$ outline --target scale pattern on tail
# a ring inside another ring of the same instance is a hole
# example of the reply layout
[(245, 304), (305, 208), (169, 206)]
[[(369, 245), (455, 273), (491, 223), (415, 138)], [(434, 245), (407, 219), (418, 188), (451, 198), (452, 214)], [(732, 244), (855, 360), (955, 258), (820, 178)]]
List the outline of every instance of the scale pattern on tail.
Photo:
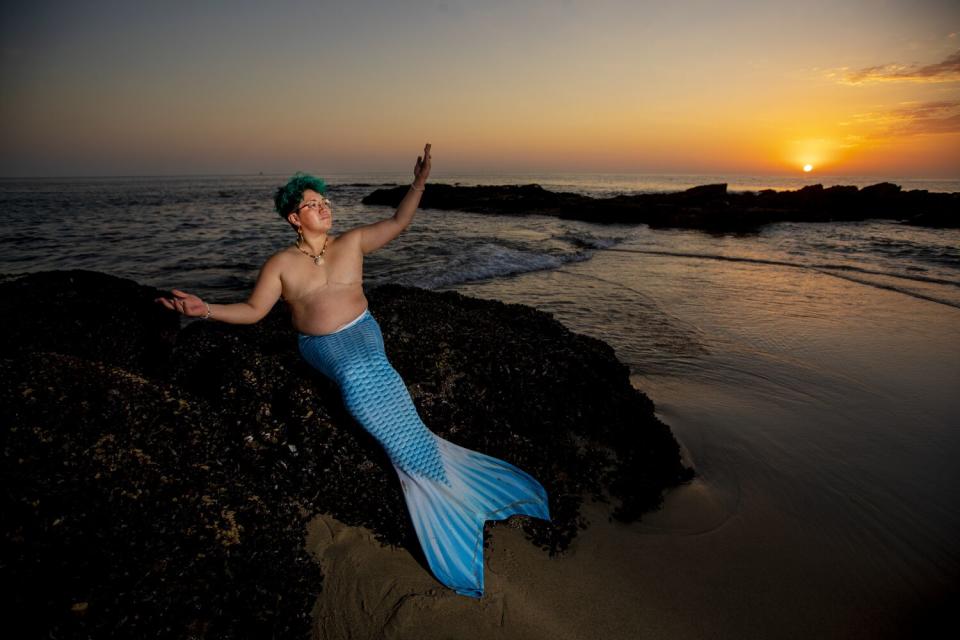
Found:
[(301, 335), (299, 340), (302, 356), (315, 368), (339, 384), (347, 410), (383, 446), (399, 476), (405, 499), (416, 533), (433, 572), (440, 581), (463, 595), (481, 597), (483, 592), (483, 527), (485, 520), (501, 520), (517, 513), (550, 520), (546, 492), (537, 480), (510, 463), (457, 445), (435, 435), (422, 422), (402, 379), (387, 359), (379, 325), (367, 309), (358, 318), (331, 334), (316, 336)]

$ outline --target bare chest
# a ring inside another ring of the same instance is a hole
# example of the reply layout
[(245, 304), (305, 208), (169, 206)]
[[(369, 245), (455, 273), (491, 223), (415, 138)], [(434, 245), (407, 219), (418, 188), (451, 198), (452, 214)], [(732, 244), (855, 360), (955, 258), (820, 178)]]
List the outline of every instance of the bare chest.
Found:
[(326, 252), (320, 264), (313, 258), (300, 252), (296, 247), (292, 247), (289, 253), (287, 266), (281, 275), (283, 299), (289, 303), (300, 303), (312, 300), (328, 291), (361, 286), (363, 274), (363, 257), (360, 251), (351, 251), (349, 246), (338, 243)]

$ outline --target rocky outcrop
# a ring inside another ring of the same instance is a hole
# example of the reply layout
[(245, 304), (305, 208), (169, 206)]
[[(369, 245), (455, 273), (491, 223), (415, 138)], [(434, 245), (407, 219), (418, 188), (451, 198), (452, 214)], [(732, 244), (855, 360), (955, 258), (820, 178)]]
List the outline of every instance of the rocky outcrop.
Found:
[[(421, 198), (419, 207), (500, 215), (548, 215), (600, 223), (643, 223), (655, 228), (691, 228), (714, 232), (754, 232), (766, 224), (785, 221), (802, 222), (851, 221), (870, 219), (893, 219), (907, 224), (957, 228), (960, 224), (960, 193), (933, 193), (923, 190), (902, 191), (897, 184), (882, 183), (858, 189), (854, 186), (835, 186), (826, 188), (818, 184), (791, 191), (728, 192), (726, 184), (696, 186), (683, 192), (624, 195), (607, 198), (593, 198), (578, 194), (547, 191), (537, 184), (469, 187), (430, 183)], [(377, 189), (363, 199), (364, 204), (397, 206), (406, 193), (406, 186), (386, 189)]]
[[(277, 308), (260, 324), (241, 327), (198, 321), (179, 329), (177, 316), (150, 302), (161, 292), (99, 273), (74, 271), (27, 275), (0, 283), (0, 308), (8, 326), (0, 368), (0, 413), (4, 478), (2, 500), (5, 579), (18, 588), (7, 600), (18, 617), (7, 624), (44, 637), (302, 637), (308, 630), (311, 607), (323, 585), (320, 569), (304, 548), (305, 521), (316, 513), (328, 514), (347, 525), (368, 527), (380, 541), (419, 552), (396, 476), (381, 448), (344, 411), (337, 388), (301, 360), (285, 309)], [(368, 291), (371, 310), (383, 329), (388, 355), (407, 383), (422, 418), (439, 436), (515, 463), (541, 480), (549, 495), (553, 523), (520, 518), (526, 537), (549, 553), (561, 553), (586, 523), (579, 512), (586, 496), (612, 501), (613, 516), (629, 522), (659, 505), (663, 491), (692, 477), (668, 428), (654, 416), (652, 401), (629, 385), (627, 370), (607, 344), (569, 331), (549, 315), (527, 307), (396, 286)]]

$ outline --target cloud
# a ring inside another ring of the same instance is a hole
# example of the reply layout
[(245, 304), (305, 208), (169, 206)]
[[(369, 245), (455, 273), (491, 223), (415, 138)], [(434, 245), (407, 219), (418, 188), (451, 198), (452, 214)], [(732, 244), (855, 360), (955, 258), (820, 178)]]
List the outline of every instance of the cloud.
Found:
[(894, 110), (892, 113), (897, 120), (891, 128), (892, 135), (903, 135), (960, 133), (960, 100), (955, 101), (947, 101), (931, 102), (913, 105)]
[(843, 84), (856, 85), (878, 82), (955, 82), (960, 81), (960, 49), (939, 63), (921, 66), (916, 65), (891, 64), (869, 67), (852, 71), (847, 68), (831, 71), (827, 76)]
[(960, 133), (960, 100), (919, 103), (909, 103), (899, 107), (882, 111), (857, 114), (852, 117), (850, 122), (842, 124), (849, 126), (853, 126), (859, 129), (866, 128), (871, 130), (870, 138), (887, 138), (920, 135), (951, 134)]

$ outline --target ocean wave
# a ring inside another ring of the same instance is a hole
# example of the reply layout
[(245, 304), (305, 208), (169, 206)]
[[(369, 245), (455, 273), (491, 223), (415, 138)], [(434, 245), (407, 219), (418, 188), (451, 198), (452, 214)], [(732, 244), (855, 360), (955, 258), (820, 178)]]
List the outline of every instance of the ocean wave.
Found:
[(812, 269), (826, 271), (850, 271), (927, 283), (939, 284), (960, 287), (960, 281), (921, 275), (878, 270), (843, 264), (800, 262), (794, 262), (779, 260), (711, 254), (616, 248), (610, 248), (609, 251), (617, 251), (631, 253), (647, 254), (741, 262), (791, 267), (803, 269)]
[(934, 264), (939, 266), (960, 267), (960, 251), (953, 247), (940, 247), (899, 239), (875, 238), (870, 240), (868, 244), (870, 249), (880, 254), (903, 260), (912, 260)]
[(625, 238), (619, 237), (600, 237), (582, 233), (575, 234), (571, 233), (557, 236), (556, 239), (567, 242), (576, 247), (586, 249), (606, 249), (620, 243)]
[(593, 252), (580, 252), (564, 254), (541, 253), (523, 250), (497, 243), (482, 243), (468, 248), (447, 260), (435, 263), (426, 269), (419, 268), (416, 273), (409, 273), (389, 278), (392, 282), (432, 289), (468, 282), (544, 270), (555, 269), (567, 263), (582, 261), (590, 258)]
[[(867, 279), (854, 277), (850, 275), (828, 271), (817, 270), (824, 274), (843, 279), (860, 284), (877, 288), (892, 291), (920, 299), (960, 309), (960, 302), (916, 291), (892, 284), (882, 283)], [(959, 286), (960, 284), (956, 283), (950, 283)]]

